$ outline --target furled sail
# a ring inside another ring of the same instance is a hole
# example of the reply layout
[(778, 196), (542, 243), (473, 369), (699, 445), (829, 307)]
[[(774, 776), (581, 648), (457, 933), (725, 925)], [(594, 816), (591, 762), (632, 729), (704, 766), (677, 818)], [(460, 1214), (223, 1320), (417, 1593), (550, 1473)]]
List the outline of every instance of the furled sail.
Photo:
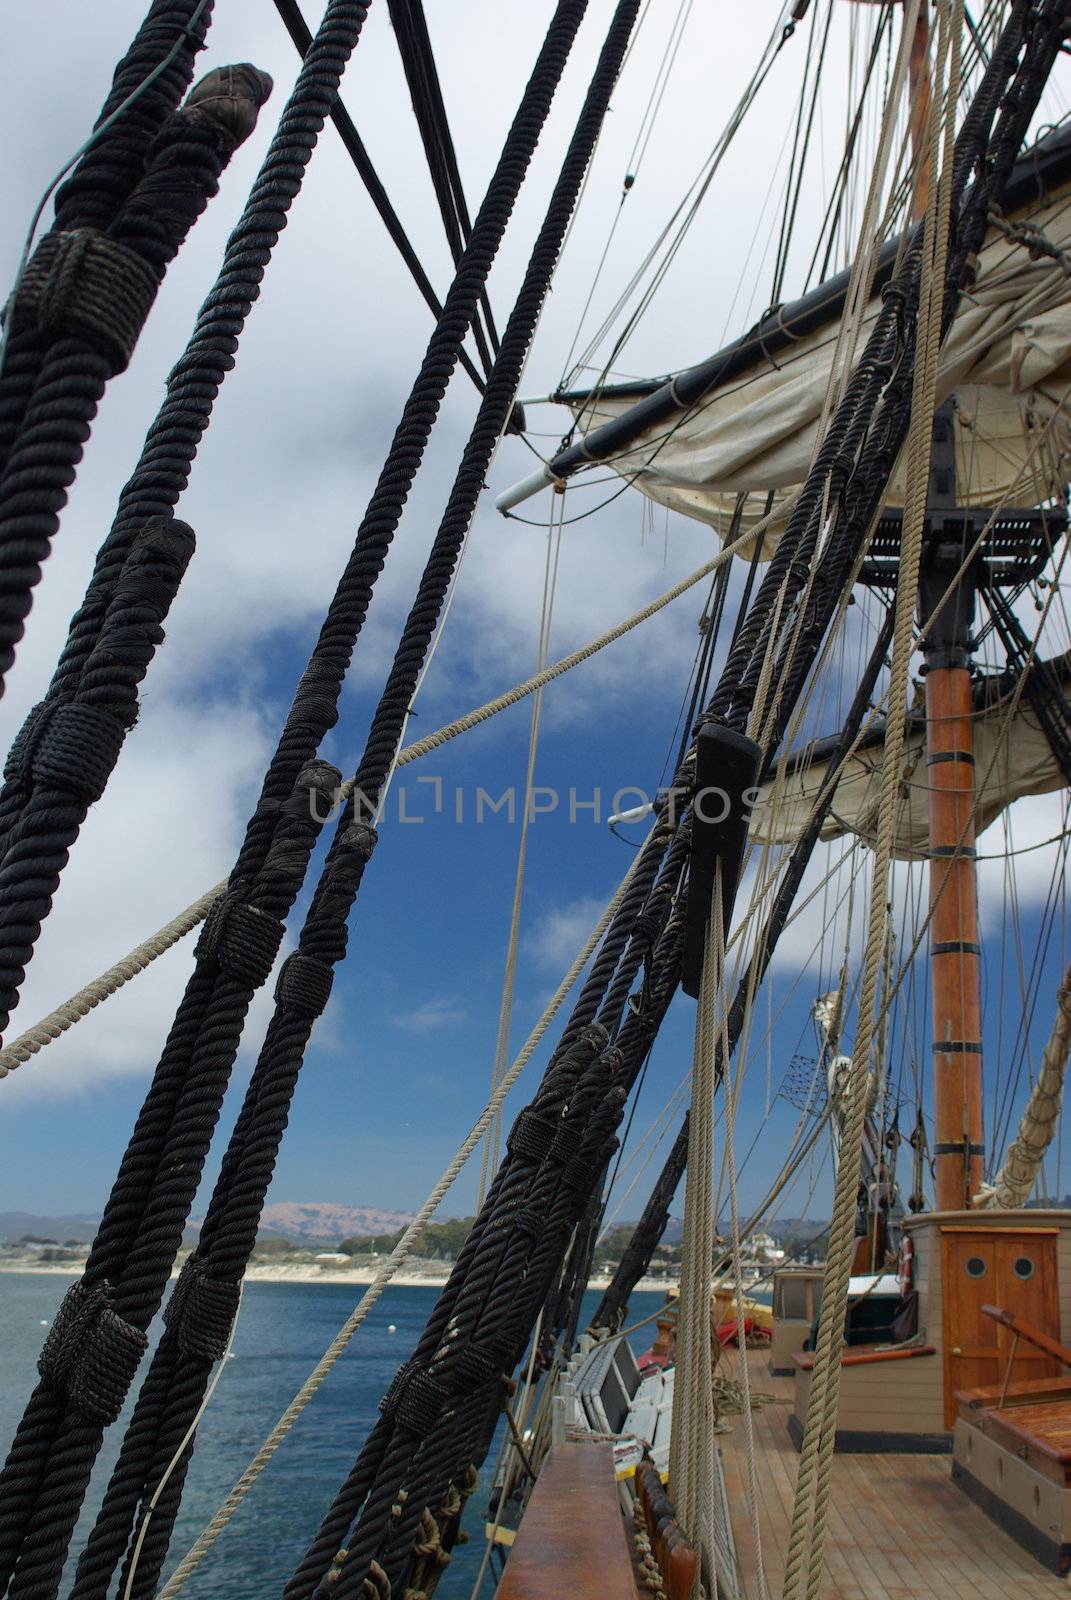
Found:
[[(976, 829), (979, 833), (1015, 800), (1060, 789), (1067, 783), (1052, 746), (1025, 694), (1010, 691), (985, 697), (975, 720)], [(761, 787), (751, 817), (748, 836), (756, 844), (790, 844), (800, 836), (823, 789), (839, 743), (836, 739), (820, 741), (784, 761)], [(859, 746), (843, 767), (821, 837), (826, 840), (853, 834), (872, 845), (876, 837), (884, 754), (883, 730), (876, 728)], [(928, 793), (924, 723), (920, 714), (909, 729), (903, 754), (900, 800), (893, 849), (898, 860), (925, 857), (928, 845)], [(1071, 662), (1065, 656), (1052, 664), (1065, 688), (1071, 678)]]
[[(1071, 393), (1071, 283), (1066, 260), (1035, 251), (993, 226), (981, 251), (975, 285), (965, 293), (941, 353), (937, 402), (955, 396), (957, 492), (961, 503), (1036, 505), (1062, 492), (1071, 474), (1071, 422), (1064, 407)], [(714, 382), (700, 400), (646, 429), (608, 463), (654, 501), (707, 523), (725, 538), (739, 493), (754, 495), (745, 515), (756, 520), (766, 509), (766, 494), (785, 499), (807, 474), (831, 377), (837, 339), (836, 305), (827, 319), (808, 313), (809, 330), (797, 337), (789, 321), (775, 355), (765, 339), (753, 340), (755, 361), (723, 382)], [(1007, 215), (1014, 230), (1028, 224), (1059, 252), (1071, 250), (1071, 181)], [(626, 386), (572, 400), (574, 413), (586, 433), (635, 407), (638, 390)], [(889, 503), (903, 504), (902, 466), (891, 479)], [(879, 293), (867, 304), (862, 341), (880, 306)], [(769, 556), (777, 537), (767, 534), (761, 554)], [(821, 290), (807, 298), (821, 306)]]

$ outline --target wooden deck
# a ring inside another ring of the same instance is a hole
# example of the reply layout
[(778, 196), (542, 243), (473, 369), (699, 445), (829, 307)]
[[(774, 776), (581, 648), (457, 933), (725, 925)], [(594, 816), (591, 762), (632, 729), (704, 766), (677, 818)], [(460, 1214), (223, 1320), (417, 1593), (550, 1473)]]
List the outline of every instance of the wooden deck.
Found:
[[(882, 1456), (838, 1455), (834, 1467), (834, 1498), (826, 1544), (826, 1579), (822, 1600), (1009, 1600), (1067, 1600), (1069, 1585), (1047, 1572), (951, 1483), (951, 1456), (890, 1454)], [(760, 1525), (765, 1569), (771, 1595), (779, 1595), (787, 1546), (798, 1457), (786, 1431), (793, 1389), (792, 1379), (769, 1376), (766, 1351), (749, 1353), (751, 1389), (777, 1396), (775, 1403), (754, 1410)], [(742, 1419), (733, 1418), (733, 1433), (720, 1437), (741, 1571), (748, 1596), (759, 1594), (747, 1494), (747, 1471)]]

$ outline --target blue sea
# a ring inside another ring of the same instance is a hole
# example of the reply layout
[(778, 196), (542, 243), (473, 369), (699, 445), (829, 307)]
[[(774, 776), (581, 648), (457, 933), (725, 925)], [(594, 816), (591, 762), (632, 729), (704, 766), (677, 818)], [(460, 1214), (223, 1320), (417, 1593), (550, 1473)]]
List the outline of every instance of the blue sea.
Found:
[[(294, 1568), (372, 1424), (386, 1386), (419, 1337), (437, 1294), (434, 1288), (389, 1287), (230, 1525), (183, 1591), (194, 1600), (269, 1600)], [(201, 1426), (172, 1547), (172, 1565), (187, 1550), (325, 1349), (363, 1291), (359, 1286), (254, 1282), (246, 1285), (232, 1354)], [(39, 1348), (69, 1281), (61, 1275), (0, 1273), (0, 1446), (5, 1452), (35, 1378)], [(467, 1600), (484, 1552), (483, 1515), (494, 1458), (491, 1454), (465, 1518), (471, 1541), (459, 1547), (436, 1592), (440, 1600)], [(87, 1533), (118, 1447), (118, 1424), (106, 1443), (78, 1536)], [(661, 1293), (635, 1294), (629, 1314), (636, 1321), (658, 1308)], [(649, 1346), (654, 1329), (648, 1325), (631, 1336), (638, 1350)], [(599, 1296), (592, 1292), (584, 1311), (593, 1312)], [(488, 1578), (481, 1595), (494, 1591)]]

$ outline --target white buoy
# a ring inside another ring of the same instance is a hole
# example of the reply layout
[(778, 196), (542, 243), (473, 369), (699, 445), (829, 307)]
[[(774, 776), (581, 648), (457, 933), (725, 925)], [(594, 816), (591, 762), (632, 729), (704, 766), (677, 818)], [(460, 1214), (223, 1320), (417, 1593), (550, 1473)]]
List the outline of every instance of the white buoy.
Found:
[(387, 1332), (392, 1335), (397, 1332), (396, 1325), (390, 1324), (387, 1329)]
[(40, 1319), (40, 1326), (49, 1326), (47, 1319)]

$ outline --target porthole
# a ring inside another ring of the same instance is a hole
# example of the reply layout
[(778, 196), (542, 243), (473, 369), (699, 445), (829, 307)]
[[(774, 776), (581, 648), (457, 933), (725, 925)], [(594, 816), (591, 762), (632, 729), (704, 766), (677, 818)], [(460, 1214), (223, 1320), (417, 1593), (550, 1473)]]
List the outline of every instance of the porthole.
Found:
[(1020, 1280), (1027, 1280), (1033, 1276), (1035, 1269), (1035, 1264), (1033, 1260), (1025, 1256), (1020, 1256), (1013, 1262), (1013, 1271)]
[(976, 1256), (971, 1256), (966, 1260), (965, 1269), (968, 1275), (975, 1279), (980, 1279), (986, 1274), (987, 1268), (987, 1264), (983, 1258)]

